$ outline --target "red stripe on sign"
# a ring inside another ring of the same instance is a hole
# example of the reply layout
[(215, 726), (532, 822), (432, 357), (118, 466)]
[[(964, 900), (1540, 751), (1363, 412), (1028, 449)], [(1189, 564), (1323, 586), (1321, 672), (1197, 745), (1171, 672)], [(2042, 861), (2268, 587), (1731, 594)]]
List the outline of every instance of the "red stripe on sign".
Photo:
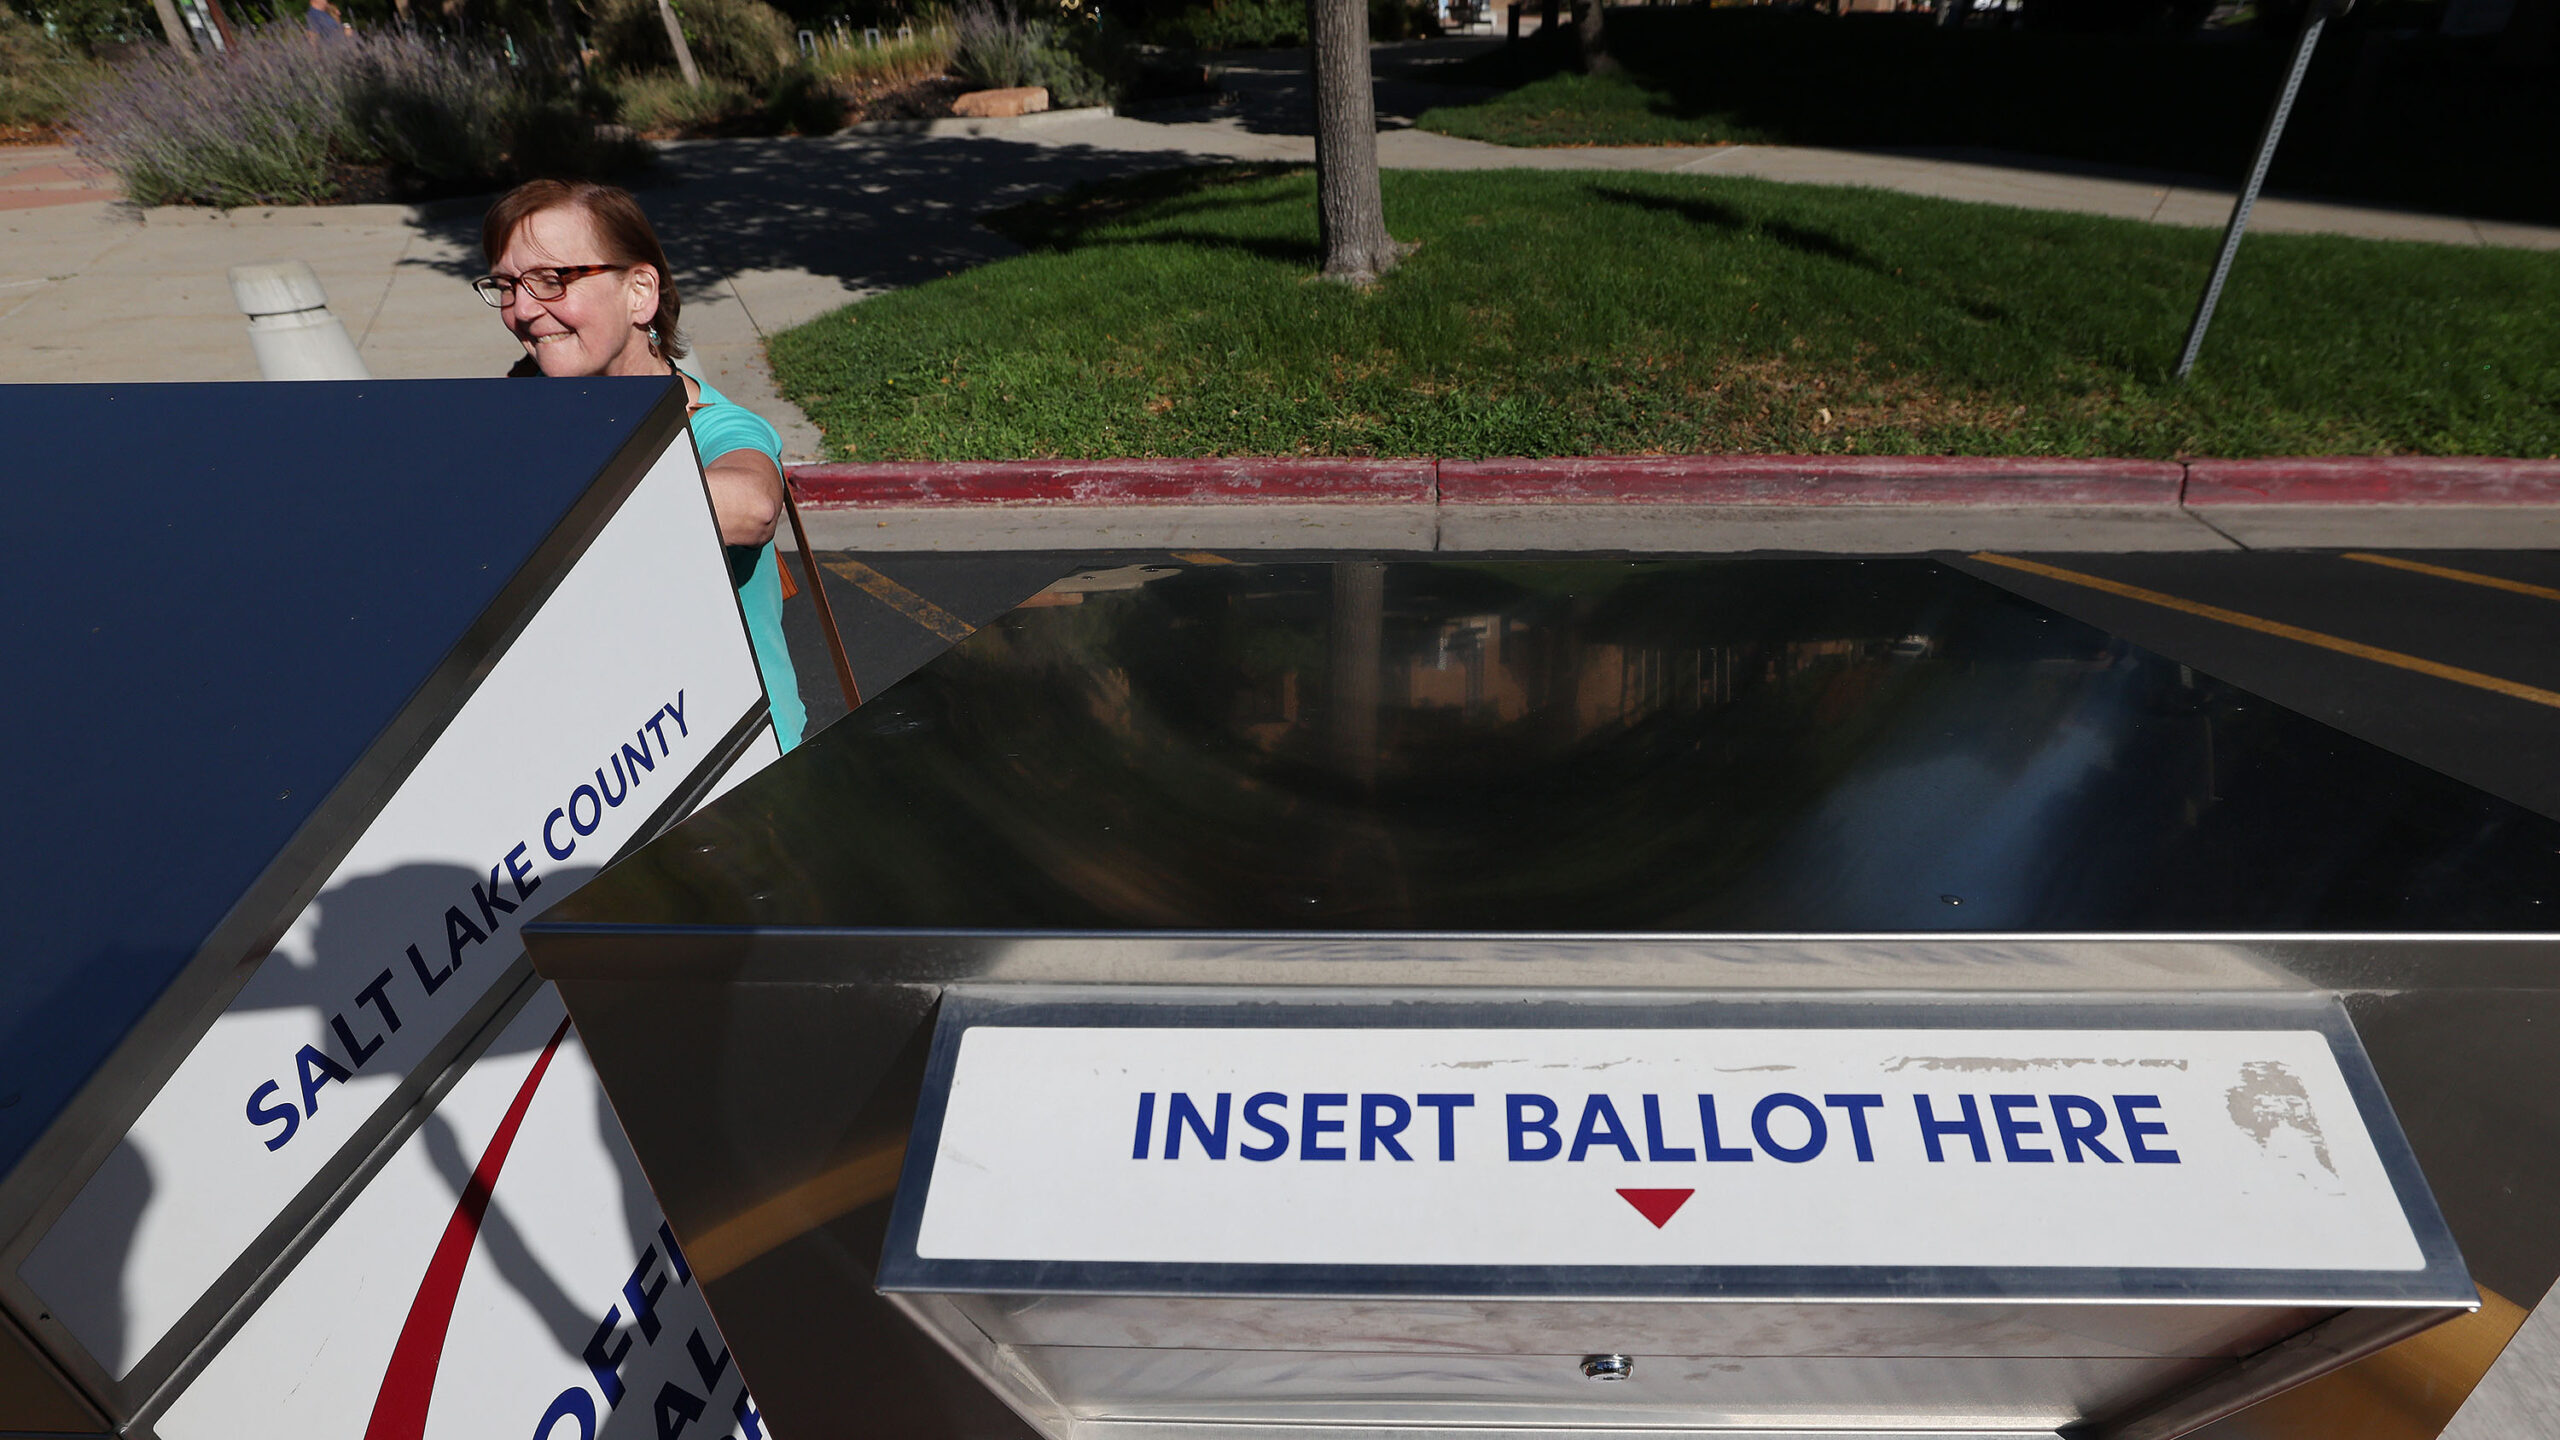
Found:
[(570, 1024), (564, 1017), (520, 1087), (458, 1201), (431, 1260), (391, 1356), (365, 1434), (365, 1440), (423, 1440), (429, 1406), (463, 1275), (498, 1177), (537, 1088)]

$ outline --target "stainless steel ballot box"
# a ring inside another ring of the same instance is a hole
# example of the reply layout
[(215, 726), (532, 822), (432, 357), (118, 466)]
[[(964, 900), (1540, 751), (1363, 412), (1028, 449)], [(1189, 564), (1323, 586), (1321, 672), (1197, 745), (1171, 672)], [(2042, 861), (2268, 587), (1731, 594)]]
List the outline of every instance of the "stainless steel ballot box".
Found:
[(529, 932), (535, 966), (558, 984), (688, 1259), (776, 1434), (1227, 1440), (1840, 1434), (2325, 1435), (2268, 1398), (2476, 1307), (2480, 1284), (2529, 1306), (2555, 1275), (2550, 897), (2560, 892), (2560, 826), (1931, 561), (1729, 559), (1649, 563), (1368, 563), (1134, 567), (1076, 577), (1001, 620), (593, 882)]

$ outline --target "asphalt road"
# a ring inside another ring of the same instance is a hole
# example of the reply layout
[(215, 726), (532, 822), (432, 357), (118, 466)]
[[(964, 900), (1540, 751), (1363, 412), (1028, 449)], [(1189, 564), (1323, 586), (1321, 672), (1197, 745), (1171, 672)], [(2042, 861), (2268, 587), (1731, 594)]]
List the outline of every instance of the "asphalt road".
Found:
[[(2507, 552), (2242, 552), (2091, 556), (1946, 557), (1959, 568), (2196, 669), (2546, 815), (2560, 816), (2560, 572), (2560, 553)], [(1999, 562), (2001, 558), (2038, 564), (2042, 573)]]
[[(2560, 553), (2546, 552), (2263, 552), (1940, 556), (1942, 562), (2541, 813), (2560, 818)], [(1068, 574), (1138, 564), (1223, 563), (1227, 557), (1144, 553), (1011, 552), (982, 554), (823, 553), (829, 591), (861, 690), (873, 697), (980, 627)], [(813, 606), (805, 594), (785, 607), (813, 732), (844, 713)], [(1362, 558), (1258, 553), (1238, 560)]]
[[(973, 554), (886, 553), (865, 555), (819, 552), (828, 594), (861, 695), (870, 699), (952, 647), (968, 633), (1011, 610), (1058, 579), (1085, 567), (1089, 557), (1107, 565), (1125, 561), (1050, 552), (1005, 552)], [(785, 604), (785, 627), (808, 713), (808, 732), (813, 734), (846, 713), (820, 623), (796, 554), (783, 552), (804, 590)], [(1172, 564), (1161, 554), (1145, 558)]]

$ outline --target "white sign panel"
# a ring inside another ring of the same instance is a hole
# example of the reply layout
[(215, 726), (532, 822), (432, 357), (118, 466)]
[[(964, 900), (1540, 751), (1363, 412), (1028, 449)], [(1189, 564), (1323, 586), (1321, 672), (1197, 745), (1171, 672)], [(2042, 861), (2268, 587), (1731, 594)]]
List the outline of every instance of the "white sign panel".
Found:
[(399, 1088), (419, 1063), (522, 954), (518, 929), (601, 867), (667, 801), (763, 697), (689, 442), (679, 435), (385, 807), (290, 932), (128, 1132), (127, 1138), (20, 1266), (20, 1274), (110, 1373), (122, 1375), (147, 1352)]
[(623, 1440), (763, 1440), (763, 1420), (650, 1193), (555, 992), (547, 984), (265, 1304), (154, 1425), (162, 1440), (228, 1440), (243, 1435), (386, 1440)]
[(922, 1259), (1320, 1265), (2109, 1267), (2382, 1271), (2423, 1269), (2423, 1255), (2325, 1036), (2312, 1030), (1552, 1029), (1086, 1028), (979, 1025), (962, 1033), (914, 1249)]

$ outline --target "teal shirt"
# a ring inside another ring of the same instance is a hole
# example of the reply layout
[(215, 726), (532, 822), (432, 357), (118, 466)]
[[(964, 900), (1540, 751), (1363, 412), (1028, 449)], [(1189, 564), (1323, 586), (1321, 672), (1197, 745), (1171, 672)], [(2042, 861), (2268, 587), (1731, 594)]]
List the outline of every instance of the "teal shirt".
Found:
[[(781, 584), (776, 546), (769, 542), (760, 547), (729, 546), (731, 569), (755, 656), (769, 697), (776, 736), (782, 751), (789, 752), (801, 742), (807, 718), (783, 630)], [(782, 465), (779, 435), (763, 418), (732, 402), (706, 383), (700, 385), (701, 408), (692, 412), (689, 423), (698, 453), (705, 465), (738, 450), (752, 450), (767, 456), (779, 471)]]

